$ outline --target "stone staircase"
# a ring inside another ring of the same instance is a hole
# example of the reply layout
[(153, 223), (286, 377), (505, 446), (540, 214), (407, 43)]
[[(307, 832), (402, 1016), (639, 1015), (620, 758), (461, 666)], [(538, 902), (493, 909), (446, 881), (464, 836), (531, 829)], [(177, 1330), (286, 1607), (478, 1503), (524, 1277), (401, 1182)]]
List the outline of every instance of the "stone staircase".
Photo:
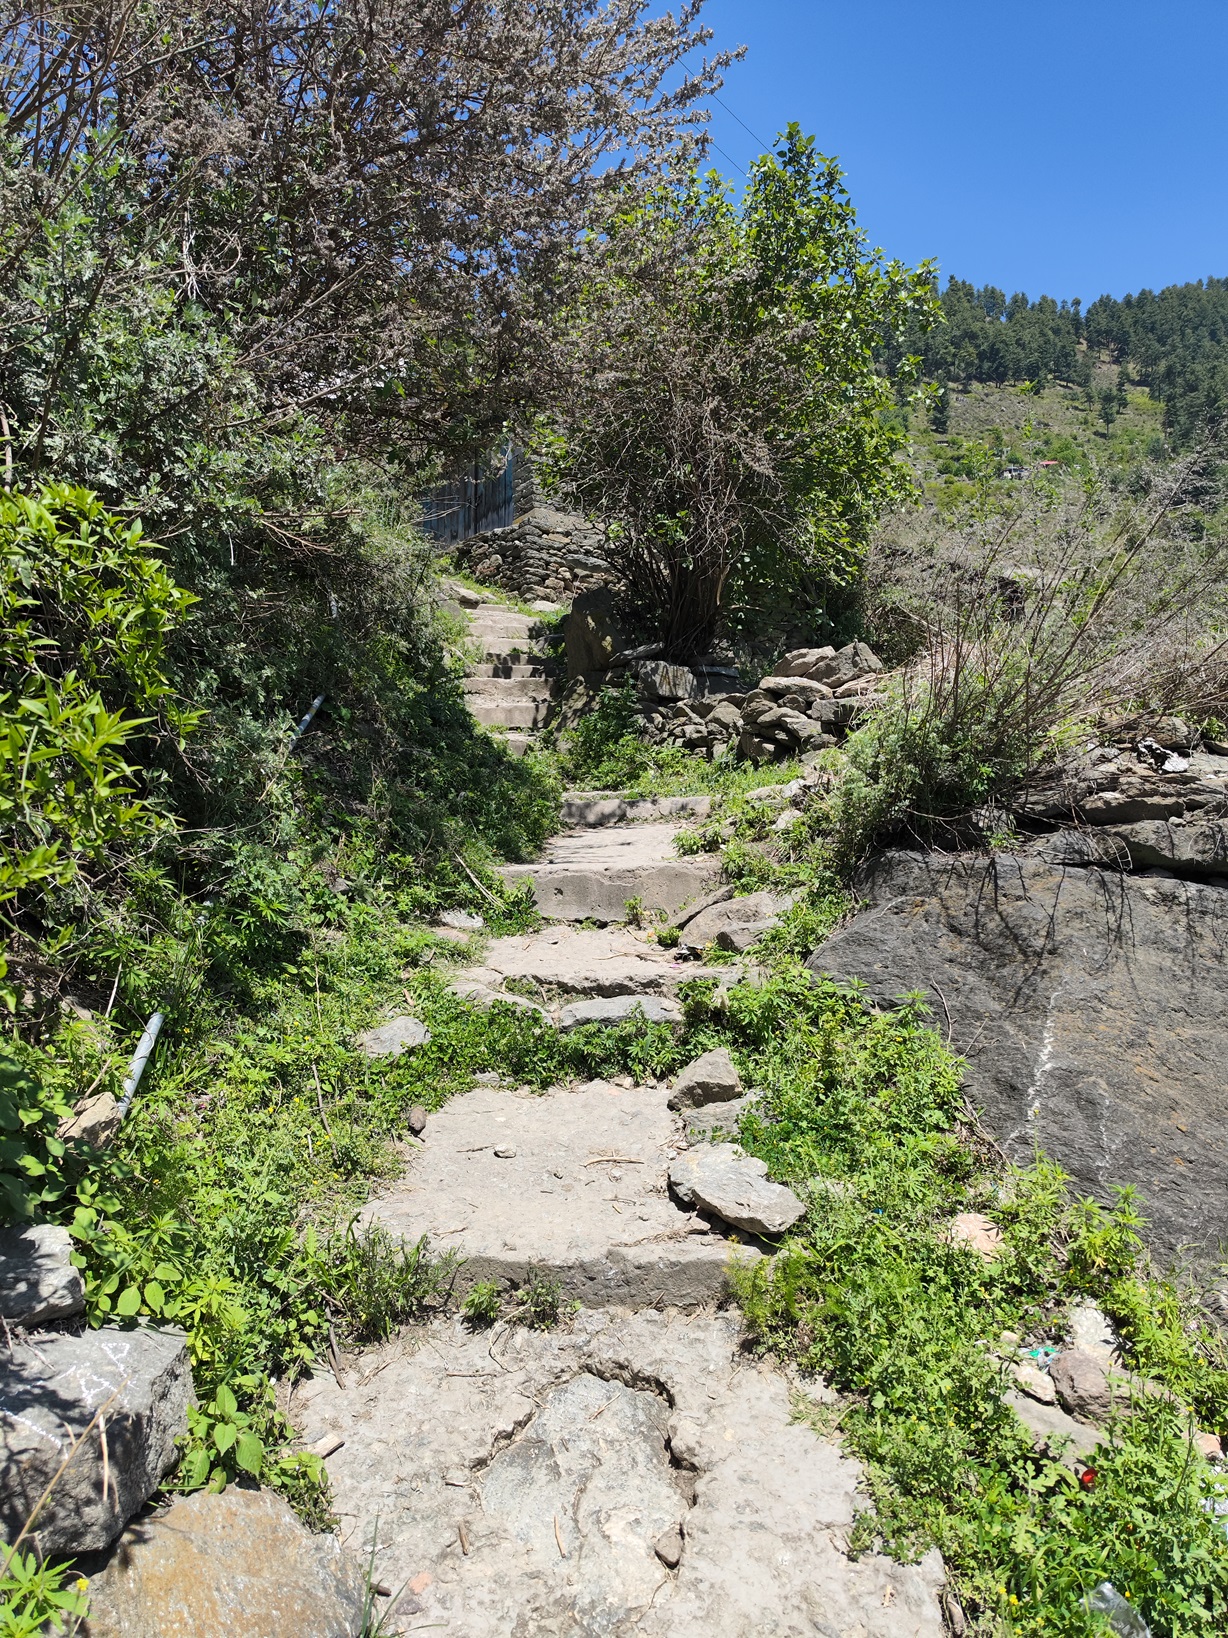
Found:
[(482, 726), (504, 732), (510, 750), (522, 755), (545, 724), (560, 693), (560, 666), (551, 658), (546, 642), (548, 627), (539, 619), (455, 584), (451, 593), (469, 621), (471, 639), (480, 646), (480, 657), (467, 666), (464, 689), (473, 718)]
[[(482, 1065), (472, 1087), (415, 1127), (404, 1170), (362, 1214), (398, 1241), (454, 1255), (456, 1296), (484, 1280), (498, 1290), (499, 1318), (489, 1326), (447, 1314), (311, 1378), (296, 1391), (291, 1411), (304, 1444), (325, 1455), (344, 1542), (372, 1567), (382, 1631), (434, 1627), (471, 1638), (942, 1638), (943, 1561), (936, 1549), (907, 1567), (871, 1550), (853, 1558), (845, 1546), (864, 1498), (862, 1468), (798, 1416), (799, 1407), (833, 1401), (827, 1385), (750, 1356), (730, 1294), (730, 1271), (771, 1257), (782, 1225), (761, 1214), (760, 1192), (789, 1197), (791, 1223), (806, 1207), (730, 1142), (740, 1114), (760, 1093), (743, 1088), (727, 1053), (708, 1053), (670, 1085), (644, 1075), (557, 1085), (538, 1095)], [(713, 855), (677, 856), (679, 824), (704, 818), (706, 798), (625, 800), (613, 792), (571, 792), (565, 802), (566, 827), (535, 864), (507, 868), (509, 881), (529, 881), (546, 925), (472, 946), (451, 987), (474, 1005), (528, 1008), (543, 1029), (615, 1022), (640, 1010), (655, 1023), (680, 1023), (679, 986), (692, 977), (737, 982), (740, 965), (706, 966), (658, 943), (651, 928), (729, 898)], [(555, 698), (552, 671), (536, 621), (470, 591), (466, 612), (483, 653), (465, 683), (476, 720), (528, 745)], [(537, 1281), (563, 1305), (552, 1329), (522, 1305)], [(700, 1183), (716, 1165), (727, 1184)]]

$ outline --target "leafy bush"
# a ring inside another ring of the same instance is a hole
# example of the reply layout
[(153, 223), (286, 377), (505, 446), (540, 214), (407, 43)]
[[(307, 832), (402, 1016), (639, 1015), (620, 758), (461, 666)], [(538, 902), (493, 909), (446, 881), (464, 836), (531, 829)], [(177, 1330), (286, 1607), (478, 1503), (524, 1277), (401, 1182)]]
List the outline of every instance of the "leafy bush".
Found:
[(141, 535), (140, 524), (123, 524), (86, 491), (56, 484), (34, 496), (0, 493), (0, 862), (0, 904), (41, 884), (66, 881), (89, 859), (98, 868), (105, 848), (116, 841), (131, 844), (157, 830), (165, 819), (149, 801), (149, 784), (124, 753), (142, 729), (180, 738), (196, 724), (196, 715), (176, 704), (165, 671), (167, 638), (195, 599), (176, 585)]
[(45, 1087), (35, 1068), (9, 1048), (0, 1045), (0, 1224), (6, 1224), (50, 1209), (59, 1199), (63, 1189), (62, 1167), (67, 1147), (55, 1134), (61, 1122), (72, 1115), (70, 1107), (56, 1090)]
[(469, 1290), (461, 1304), (461, 1313), (465, 1320), (474, 1327), (491, 1325), (498, 1319), (502, 1306), (502, 1295), (499, 1285), (493, 1281), (477, 1281)]

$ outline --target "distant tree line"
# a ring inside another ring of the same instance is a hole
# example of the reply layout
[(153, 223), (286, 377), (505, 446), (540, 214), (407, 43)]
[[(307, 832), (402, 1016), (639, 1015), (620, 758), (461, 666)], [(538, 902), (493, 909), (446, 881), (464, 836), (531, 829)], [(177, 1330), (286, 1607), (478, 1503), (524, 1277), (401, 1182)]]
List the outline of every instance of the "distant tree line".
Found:
[(951, 277), (939, 297), (945, 323), (910, 335), (904, 343), (922, 358), (925, 377), (941, 383), (1046, 383), (1057, 379), (1090, 390), (1095, 357), (1117, 364), (1127, 379), (1148, 388), (1164, 405), (1166, 430), (1177, 445), (1189, 445), (1205, 425), (1221, 417), (1228, 408), (1228, 279), (1212, 278), (1116, 298), (1105, 295), (1083, 311), (1080, 300), (1060, 301), (1044, 294), (1035, 300)]

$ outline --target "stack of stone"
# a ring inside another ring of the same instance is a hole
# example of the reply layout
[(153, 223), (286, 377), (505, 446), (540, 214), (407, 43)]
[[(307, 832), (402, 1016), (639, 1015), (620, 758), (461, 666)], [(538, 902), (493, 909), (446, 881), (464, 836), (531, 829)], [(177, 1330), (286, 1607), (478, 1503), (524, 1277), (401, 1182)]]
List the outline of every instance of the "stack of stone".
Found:
[(705, 686), (682, 692), (682, 677), (662, 675), (684, 671), (677, 667), (640, 668), (640, 689), (646, 695), (645, 718), (649, 738), (715, 756), (734, 746), (739, 756), (758, 764), (832, 747), (868, 712), (884, 702), (880, 679), (882, 664), (866, 644), (855, 642), (838, 651), (830, 647), (792, 651), (750, 693), (726, 692), (718, 681), (729, 673), (710, 668), (699, 673)]
[(583, 517), (536, 505), (509, 527), (479, 534), (462, 543), (457, 560), (479, 580), (502, 588), (527, 603), (541, 602), (564, 603), (586, 588), (605, 583), (611, 578), (603, 534)]

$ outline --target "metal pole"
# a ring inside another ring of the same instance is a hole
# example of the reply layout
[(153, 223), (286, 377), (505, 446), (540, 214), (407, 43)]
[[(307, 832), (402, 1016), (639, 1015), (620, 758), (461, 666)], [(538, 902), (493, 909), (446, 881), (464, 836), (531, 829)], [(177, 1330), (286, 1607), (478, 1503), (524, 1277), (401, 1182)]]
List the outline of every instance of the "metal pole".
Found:
[(294, 732), (291, 743), (295, 743), (305, 733), (326, 696), (322, 694), (314, 699), (310, 708)]
[(147, 1063), (155, 1047), (163, 1022), (163, 1014), (158, 1010), (150, 1018), (141, 1037), (122, 1086), (123, 1096), (118, 1109), (120, 1120), (126, 1116)]

